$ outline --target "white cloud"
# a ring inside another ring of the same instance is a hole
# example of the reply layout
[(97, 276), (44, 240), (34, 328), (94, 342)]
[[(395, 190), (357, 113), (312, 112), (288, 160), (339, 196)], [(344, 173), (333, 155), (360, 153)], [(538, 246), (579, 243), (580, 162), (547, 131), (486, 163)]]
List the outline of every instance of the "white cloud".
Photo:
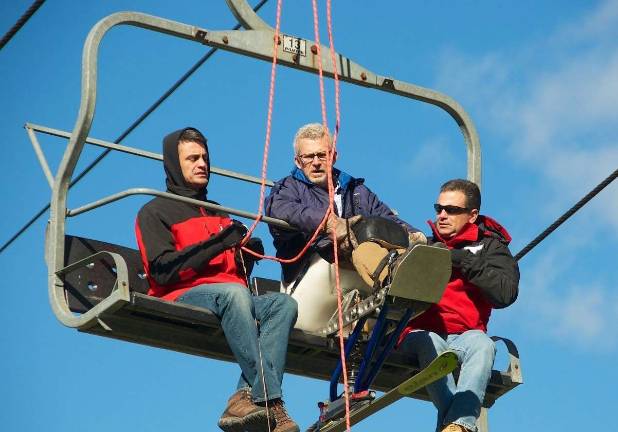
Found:
[[(437, 87), (455, 96), (473, 113), (482, 113), (482, 122), (493, 133), (507, 142), (510, 156), (528, 169), (535, 171), (539, 179), (537, 193), (546, 195), (548, 208), (564, 209), (573, 204), (618, 167), (618, 40), (618, 0), (605, 2), (585, 16), (532, 45), (524, 46), (514, 53), (489, 53), (479, 58), (472, 58), (450, 50), (441, 57)], [(613, 226), (612, 233), (618, 240), (618, 220), (615, 215), (618, 199), (618, 188), (610, 187), (605, 193), (610, 195), (601, 202), (593, 201), (590, 205), (596, 209), (602, 219), (600, 226)], [(579, 41), (575, 48), (573, 40)]]
[(618, 347), (618, 327), (614, 324), (618, 318), (618, 296), (611, 291), (604, 289), (603, 285), (592, 277), (584, 283), (580, 282), (565, 283), (562, 276), (576, 269), (581, 271), (574, 257), (566, 258), (562, 251), (573, 249), (581, 240), (574, 241), (571, 239), (541, 256), (531, 267), (527, 267), (522, 280), (522, 291), (519, 308), (526, 312), (521, 320), (531, 333), (541, 337), (549, 336), (572, 348), (582, 348), (598, 352), (612, 351)]
[(556, 39), (571, 42), (579, 40), (585, 42), (591, 39), (600, 40), (609, 40), (618, 34), (618, 28), (616, 24), (618, 21), (618, 1), (614, 0), (609, 0), (604, 2), (596, 9), (576, 23), (570, 26), (567, 26), (558, 33)]
[[(618, 20), (618, 0), (601, 2), (595, 10), (544, 38), (507, 54), (500, 52), (488, 53), (478, 58), (449, 50), (441, 57), (436, 87), (455, 97), (484, 127), (484, 134), (493, 137), (492, 144), (503, 142), (512, 160), (532, 176), (528, 193), (557, 216), (578, 200), (618, 167)], [(615, 244), (618, 238), (618, 180), (587, 205), (587, 210), (594, 209), (593, 220), (577, 231), (584, 234), (570, 237), (554, 236), (540, 254), (525, 258), (519, 303), (523, 314), (517, 318), (532, 334), (553, 339), (567, 345), (593, 351), (618, 349), (618, 296), (615, 292), (616, 278), (611, 267), (615, 267)], [(577, 253), (607, 253), (613, 256), (597, 256), (599, 263), (585, 262)], [(595, 239), (603, 239), (606, 252), (595, 250)], [(488, 143), (487, 136), (481, 136), (481, 143)]]
[(429, 167), (436, 164), (436, 161), (440, 161), (440, 166), (452, 166), (457, 164), (457, 160), (451, 145), (449, 145), (444, 137), (435, 137), (428, 140), (416, 148), (412, 159), (404, 171), (407, 172), (421, 172), (426, 171), (428, 166)]

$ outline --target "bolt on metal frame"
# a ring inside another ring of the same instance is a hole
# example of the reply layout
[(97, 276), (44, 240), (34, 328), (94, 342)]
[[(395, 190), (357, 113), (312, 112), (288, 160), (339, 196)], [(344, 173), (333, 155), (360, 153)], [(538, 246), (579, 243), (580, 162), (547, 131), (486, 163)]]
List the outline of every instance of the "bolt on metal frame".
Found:
[[(189, 201), (199, 205), (246, 217), (254, 217), (250, 213), (205, 203), (146, 188), (133, 188), (72, 210), (66, 208), (69, 185), (85, 142), (153, 159), (163, 159), (159, 155), (99, 140), (88, 138), (96, 103), (98, 50), (102, 39), (111, 28), (118, 25), (130, 25), (267, 61), (272, 61), (272, 50), (275, 33), (273, 28), (263, 21), (244, 0), (226, 0), (233, 14), (246, 30), (213, 31), (137, 12), (119, 12), (103, 18), (91, 30), (83, 47), (81, 101), (78, 115), (72, 134), (31, 124), (25, 126), (46, 177), (52, 188), (49, 225), (46, 235), (46, 259), (48, 267), (48, 287), (50, 302), (57, 319), (68, 327), (84, 329), (101, 323), (99, 315), (115, 310), (130, 302), (130, 288), (126, 265), (119, 255), (109, 253), (115, 262), (117, 271), (116, 288), (109, 297), (81, 315), (72, 314), (66, 301), (62, 276), (83, 262), (65, 264), (65, 225), (67, 216), (74, 216), (130, 195), (141, 194), (164, 196), (181, 201)], [(481, 149), (477, 133), (469, 116), (455, 100), (439, 92), (376, 74), (337, 53), (337, 70), (341, 81), (394, 94), (434, 105), (447, 112), (459, 126), (467, 148), (467, 178), (481, 186)], [(314, 41), (281, 34), (278, 47), (278, 63), (284, 66), (318, 74), (316, 56), (321, 54), (324, 76), (334, 78), (334, 69), (326, 46), (317, 47)], [(69, 138), (69, 142), (55, 177), (53, 177), (33, 131)], [(213, 167), (213, 173), (259, 184), (257, 178)], [(264, 222), (289, 228), (286, 222), (264, 217)], [(487, 431), (487, 416), (484, 408), (479, 424), (483, 430)]]

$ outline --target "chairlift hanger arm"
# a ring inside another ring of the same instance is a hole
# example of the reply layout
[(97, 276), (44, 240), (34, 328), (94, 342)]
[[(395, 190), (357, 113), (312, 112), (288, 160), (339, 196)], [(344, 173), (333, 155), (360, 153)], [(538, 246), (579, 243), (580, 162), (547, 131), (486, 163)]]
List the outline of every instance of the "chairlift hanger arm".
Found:
[(260, 18), (251, 6), (247, 2), (246, 0), (225, 0), (228, 6), (239, 23), (247, 30), (267, 30), (274, 31), (273, 28)]

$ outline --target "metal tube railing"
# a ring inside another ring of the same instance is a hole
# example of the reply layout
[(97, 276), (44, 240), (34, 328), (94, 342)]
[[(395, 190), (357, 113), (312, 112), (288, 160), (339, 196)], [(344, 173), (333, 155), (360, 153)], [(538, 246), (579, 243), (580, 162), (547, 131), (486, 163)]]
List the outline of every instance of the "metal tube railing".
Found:
[[(113, 150), (154, 160), (162, 161), (163, 157), (161, 154), (147, 151), (132, 147), (121, 145), (111, 142), (89, 137), (86, 137), (85, 143), (104, 148), (108, 148)], [(244, 174), (233, 171), (211, 166), (209, 171), (213, 174), (236, 179), (256, 184), (261, 184), (262, 179), (258, 177)], [(29, 131), (37, 131), (48, 135), (65, 138), (71, 138), (71, 133), (57, 129), (47, 127), (26, 122), (25, 126), (34, 145), (35, 136)], [(270, 187), (274, 186), (274, 181), (266, 179), (265, 184)]]
[[(137, 195), (147, 195), (163, 197), (169, 199), (199, 206), (210, 210), (227, 213), (246, 218), (256, 220), (257, 214), (195, 199), (190, 198), (175, 194), (147, 188), (131, 188), (115, 194), (113, 194), (98, 200), (74, 209), (67, 210), (66, 217), (73, 217), (127, 197)], [(284, 221), (279, 219), (263, 216), (260, 220), (270, 225), (289, 230), (296, 230), (296, 228)]]

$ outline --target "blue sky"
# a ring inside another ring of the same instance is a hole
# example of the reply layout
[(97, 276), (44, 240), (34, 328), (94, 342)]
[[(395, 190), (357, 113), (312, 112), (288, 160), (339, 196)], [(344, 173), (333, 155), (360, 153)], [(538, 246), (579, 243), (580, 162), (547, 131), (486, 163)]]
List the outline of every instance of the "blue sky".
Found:
[[(373, 72), (447, 93), (461, 103), (475, 122), (483, 148), (483, 212), (501, 221), (513, 235), (512, 252), (516, 252), (618, 166), (618, 1), (563, 2), (421, 1), (355, 2), (342, 0), (333, 3), (335, 49)], [(0, 268), (4, 276), (0, 368), (6, 374), (0, 395), (0, 422), (6, 431), (216, 430), (215, 424), (237, 379), (236, 365), (80, 334), (59, 324), (49, 306), (43, 253), (45, 216), (0, 255)], [(489, 333), (512, 338), (520, 349), (525, 384), (499, 400), (489, 413), (492, 430), (598, 430), (611, 424), (618, 373), (613, 365), (618, 349), (618, 304), (615, 245), (618, 238), (618, 184), (614, 183), (520, 262), (522, 277), (518, 303), (493, 315)], [(223, 1), (135, 1), (77, 2), (59, 0), (47, 2), (0, 53), (0, 171), (3, 202), (2, 244), (49, 200), (50, 191), (22, 125), (27, 121), (71, 131), (79, 108), (81, 50), (88, 31), (100, 18), (123, 9), (139, 11), (214, 30), (230, 29), (236, 22)], [(438, 186), (448, 178), (465, 176), (465, 151), (461, 135), (450, 117), (435, 107), (343, 84), (339, 168), (367, 179), (367, 184), (408, 221), (426, 230)], [(164, 133), (191, 124), (208, 135), (213, 165), (259, 175), (264, 137), (270, 64), (220, 51), (123, 143), (158, 153)], [(123, 131), (206, 51), (202, 45), (124, 26), (110, 31), (101, 47), (98, 101), (91, 136), (112, 141)], [(316, 76), (279, 68), (268, 177), (275, 179), (288, 174), (292, 159), (291, 139), (298, 126), (321, 118)], [(159, 163), (111, 154), (68, 196), (70, 208), (131, 187), (163, 188), (163, 173)], [(132, 221), (147, 198), (137, 196), (70, 220), (67, 232), (135, 247)], [(418, 401), (402, 401), (352, 430), (433, 430), (434, 407)], [(318, 416), (315, 402), (327, 396), (327, 383), (286, 375), (284, 386), (289, 411), (305, 427)], [(209, 197), (230, 206), (255, 212), (258, 204), (258, 189), (214, 177)], [(287, 33), (313, 39), (310, 1), (284, 2), (282, 29)], [(0, 4), (0, 33), (11, 27), (32, 2), (17, 0)], [(66, 141), (39, 135), (53, 171), (57, 168)], [(258, 275), (277, 278), (278, 267), (265, 262), (256, 268)], [(274, 24), (275, 0), (271, 0), (259, 15)], [(101, 151), (86, 148), (77, 171)], [(334, 120), (332, 83), (328, 82), (329, 122)], [(266, 230), (258, 232), (271, 246)], [(503, 355), (496, 367), (505, 368)]]

